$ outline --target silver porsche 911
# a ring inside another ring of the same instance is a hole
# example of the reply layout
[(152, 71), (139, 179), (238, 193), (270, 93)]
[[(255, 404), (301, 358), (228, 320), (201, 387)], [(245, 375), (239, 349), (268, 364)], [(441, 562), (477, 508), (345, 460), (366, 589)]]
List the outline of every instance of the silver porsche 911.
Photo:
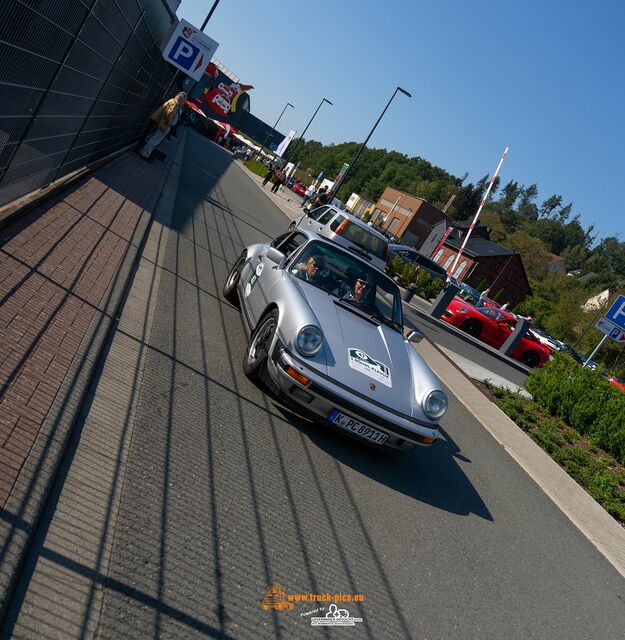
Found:
[(231, 269), (223, 289), (224, 297), (234, 304), (240, 303), (245, 326), (250, 336), (243, 363), (245, 374), (252, 379), (261, 379), (273, 390), (301, 407), (318, 422), (329, 424), (373, 444), (406, 451), (418, 445), (432, 445), (439, 436), (438, 422), (447, 409), (447, 397), (438, 379), (410, 343), (419, 341), (423, 336), (415, 331), (405, 338), (399, 288), (388, 276), (346, 249), (308, 230), (296, 229), (283, 234), (270, 244), (255, 244), (246, 248)]

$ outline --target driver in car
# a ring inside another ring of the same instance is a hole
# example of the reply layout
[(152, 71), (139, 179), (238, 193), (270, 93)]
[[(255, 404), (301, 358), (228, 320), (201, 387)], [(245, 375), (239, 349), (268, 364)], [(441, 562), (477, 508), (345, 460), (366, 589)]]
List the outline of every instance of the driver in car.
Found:
[(351, 291), (347, 292), (343, 297), (344, 300), (349, 301), (360, 306), (371, 306), (371, 297), (370, 293), (372, 289), (372, 284), (370, 275), (364, 272), (360, 272), (355, 279)]

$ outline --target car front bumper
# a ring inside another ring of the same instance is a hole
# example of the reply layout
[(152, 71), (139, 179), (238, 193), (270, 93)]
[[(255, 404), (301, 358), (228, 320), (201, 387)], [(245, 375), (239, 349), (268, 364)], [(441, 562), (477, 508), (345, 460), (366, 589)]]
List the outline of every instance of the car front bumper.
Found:
[[(440, 438), (439, 427), (425, 422), (421, 423), (410, 417), (399, 414), (347, 389), (310, 368), (306, 363), (287, 351), (278, 340), (267, 363), (268, 372), (272, 380), (279, 388), (281, 393), (291, 401), (300, 406), (308, 413), (312, 413), (320, 421), (344, 433), (348, 433), (330, 422), (329, 416), (332, 411), (337, 409), (374, 428), (387, 434), (388, 438), (382, 446), (405, 451), (417, 446), (430, 446)], [(286, 372), (290, 367), (311, 381), (307, 384), (301, 383)]]

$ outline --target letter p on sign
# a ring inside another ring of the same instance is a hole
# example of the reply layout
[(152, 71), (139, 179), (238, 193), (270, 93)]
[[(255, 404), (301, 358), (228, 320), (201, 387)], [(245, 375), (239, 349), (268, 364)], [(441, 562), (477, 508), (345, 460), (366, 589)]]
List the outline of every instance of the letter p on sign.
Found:
[(620, 328), (625, 331), (625, 296), (620, 294), (608, 311), (605, 315), (606, 319), (607, 319)]
[(199, 47), (196, 47), (183, 37), (179, 36), (175, 42), (168, 55), (169, 59), (179, 66), (188, 71), (191, 69), (200, 51)]

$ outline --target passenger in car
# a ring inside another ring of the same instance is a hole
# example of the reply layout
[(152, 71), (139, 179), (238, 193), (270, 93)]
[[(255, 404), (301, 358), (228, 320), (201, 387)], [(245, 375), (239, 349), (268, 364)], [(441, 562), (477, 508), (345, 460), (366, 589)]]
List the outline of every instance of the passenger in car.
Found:
[(325, 258), (321, 255), (318, 254), (310, 256), (306, 262), (296, 264), (294, 269), (292, 269), (292, 273), (299, 278), (309, 282), (320, 282), (327, 274), (325, 273), (326, 269)]

